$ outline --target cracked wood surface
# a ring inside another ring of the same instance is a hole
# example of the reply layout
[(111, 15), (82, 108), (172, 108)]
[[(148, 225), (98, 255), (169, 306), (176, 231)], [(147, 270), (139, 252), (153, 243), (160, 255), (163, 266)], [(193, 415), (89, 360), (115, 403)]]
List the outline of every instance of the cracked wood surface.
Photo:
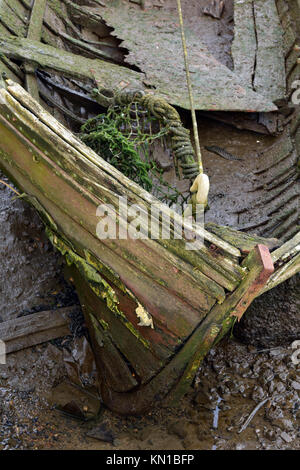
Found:
[[(126, 62), (139, 67), (145, 73), (147, 82), (156, 88), (156, 91), (171, 103), (189, 110), (189, 104), (183, 59), (180, 33), (176, 11), (167, 9), (156, 10), (151, 8), (144, 10), (130, 8), (130, 5), (115, 0), (108, 3), (106, 7), (98, 7), (97, 11), (109, 26), (114, 28), (113, 34), (122, 41), (121, 45), (129, 50), (129, 55), (125, 58)], [(194, 94), (196, 109), (202, 110), (253, 111), (271, 111), (276, 109), (269, 100), (242, 85), (239, 76), (234, 73), (227, 67), (218, 61), (201, 41), (193, 28), (185, 21), (185, 27), (190, 66), (194, 88)]]
[(251, 88), (262, 95), (266, 98), (272, 101), (284, 98), (286, 89), (284, 50), (284, 32), (280, 22), (275, 0), (235, 0), (235, 10), (234, 14), (235, 22), (235, 35), (232, 50), (234, 65), (234, 70), (236, 74), (240, 75), (243, 85)]

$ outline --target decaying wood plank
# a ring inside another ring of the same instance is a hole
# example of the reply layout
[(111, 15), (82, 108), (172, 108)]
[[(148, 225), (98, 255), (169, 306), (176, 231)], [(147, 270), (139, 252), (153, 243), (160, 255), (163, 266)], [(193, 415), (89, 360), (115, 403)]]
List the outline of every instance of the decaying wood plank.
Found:
[[(28, 30), (27, 34), (27, 38), (30, 40), (40, 41), (42, 32), (43, 21), (47, 0), (35, 0), (32, 8)], [(39, 92), (36, 78), (35, 73), (35, 66), (31, 63), (25, 63), (26, 81), (26, 87), (31, 96), (37, 100), (35, 101), (39, 101)]]
[(17, 35), (15, 36), (25, 37), (27, 32), (26, 19), (19, 16), (16, 13), (6, 0), (0, 0), (0, 21), (3, 26), (12, 34)]
[[(189, 109), (188, 97), (181, 46), (180, 30), (178, 26), (178, 19), (176, 11), (166, 8), (159, 11), (151, 10), (135, 10), (134, 14), (125, 2), (115, 1), (109, 3), (103, 8), (99, 7), (99, 14), (114, 30), (112, 34), (122, 40), (122, 46), (130, 50), (125, 60), (131, 64), (137, 66), (146, 73), (148, 81), (171, 103), (175, 104), (174, 100), (185, 109)], [(241, 84), (240, 77), (215, 59), (201, 40), (198, 32), (194, 31), (191, 25), (185, 25), (188, 52), (193, 71), (194, 94), (196, 109), (235, 111), (266, 111), (270, 104), (264, 97), (245, 87)], [(169, 94), (175, 97), (170, 102)]]
[(278, 261), (278, 260), (282, 260), (283, 261), (291, 256), (294, 256), (300, 249), (300, 230), (295, 236), (272, 253), (272, 259), (274, 263)]
[(119, 392), (125, 392), (133, 388), (139, 384), (134, 377), (132, 372), (117, 349), (112, 342), (109, 336), (101, 326), (99, 322), (91, 312), (90, 316), (91, 322), (90, 335), (95, 338), (93, 344), (95, 355), (100, 363), (101, 376), (107, 381), (112, 389)]
[[(9, 57), (36, 62), (42, 68), (50, 68), (75, 78), (88, 78), (95, 79), (99, 87), (109, 87), (115, 89), (121, 89), (125, 87), (147, 89), (144, 84), (146, 78), (143, 73), (136, 72), (125, 67), (97, 59), (90, 59), (34, 41), (28, 39), (0, 36), (0, 49)], [(206, 87), (211, 83), (211, 70), (208, 74), (205, 84), (206, 93), (200, 96), (196, 102), (196, 109), (222, 110), (275, 111), (277, 107), (254, 92), (242, 88), (234, 74), (222, 64), (221, 69), (213, 72), (217, 77), (224, 76), (225, 70), (229, 81), (236, 93), (235, 97), (225, 102), (225, 98), (218, 104), (217, 96), (213, 97), (213, 90), (207, 91)], [(168, 84), (157, 82), (157, 94), (163, 97), (171, 104), (177, 105), (189, 110), (188, 97), (181, 93), (175, 93)], [(180, 89), (185, 86), (184, 75), (179, 80), (180, 86), (176, 85)], [(219, 84), (218, 88), (220, 93), (225, 91), (226, 87)], [(214, 68), (219, 68), (214, 58), (213, 63)]]
[[(44, 148), (46, 138), (52, 144), (52, 152), (55, 152), (55, 148), (61, 149), (60, 160), (62, 165), (63, 159), (68, 160), (72, 159), (72, 155), (78, 156), (75, 160), (77, 166), (86, 160), (97, 165), (89, 165), (89, 173), (91, 180), (91, 185), (94, 174), (98, 182), (102, 182), (105, 184), (97, 186), (106, 192), (107, 197), (111, 193), (110, 188), (118, 195), (122, 187), (126, 190), (123, 195), (128, 197), (131, 203), (133, 195), (139, 196), (134, 202), (150, 204), (159, 204), (161, 208), (162, 212), (179, 224), (182, 224), (182, 220), (178, 214), (170, 210), (166, 205), (162, 204), (153, 196), (138, 185), (127, 178), (81, 142), (69, 131), (57, 121), (31, 98), (29, 94), (25, 93), (23, 89), (16, 84), (8, 81), (8, 91), (28, 109), (30, 109), (39, 120), (35, 119), (15, 102), (14, 114), (20, 112), (20, 121), (27, 120), (32, 121), (31, 131), (32, 133), (37, 126), (39, 130), (37, 137), (44, 136)], [(202, 229), (199, 225), (195, 231), (191, 226), (191, 229), (200, 237), (202, 237), (234, 256), (239, 257), (241, 252), (218, 237)], [(114, 181), (106, 179), (102, 180), (106, 173), (114, 178)], [(52, 143), (53, 137), (57, 141), (54, 147)], [(56, 137), (51, 133), (50, 130), (54, 130)], [(118, 180), (123, 184), (117, 185)], [(12, 106), (12, 97), (9, 102)], [(46, 127), (42, 125), (44, 123)]]
[[(175, 387), (174, 392), (170, 394), (170, 400), (173, 404), (185, 393), (194, 377), (201, 360), (210, 348), (218, 333), (232, 323), (230, 316), (242, 297), (244, 298), (242, 308), (246, 310), (255, 291), (254, 284), (261, 291), (262, 272), (264, 277), (270, 272), (272, 265), (271, 257), (266, 247), (263, 255), (264, 249), (259, 248), (250, 253), (246, 263), (250, 270), (248, 274), (237, 289), (220, 305), (216, 305), (210, 312), (202, 323), (198, 326), (190, 337), (164, 369), (147, 384), (137, 390), (124, 394), (116, 393), (103, 382), (101, 391), (104, 402), (111, 409), (121, 414), (139, 414), (155, 403), (165, 399), (169, 406), (168, 393)], [(182, 381), (178, 381), (178, 377), (182, 377)], [(191, 362), (192, 357), (195, 361)]]
[[(73, 270), (72, 274), (85, 316), (88, 322), (90, 322), (89, 317), (91, 313), (98, 322), (104, 327), (107, 333), (122, 354), (129, 362), (132, 368), (140, 379), (142, 383), (149, 381), (161, 368), (163, 364), (160, 359), (153, 354), (150, 343), (144, 340), (144, 344), (127, 328), (122, 323), (95, 294), (89, 287), (87, 283), (78, 271)], [(122, 362), (118, 365), (122, 368)]]
[(255, 70), (254, 89), (261, 94), (272, 101), (280, 99), (285, 97), (286, 86), (285, 67), (285, 58), (283, 48), (283, 30), (279, 19), (275, 0), (254, 0), (254, 7), (255, 21), (257, 40), (256, 66)]
[(201, 325), (201, 327), (205, 332), (201, 341), (196, 351), (190, 360), (183, 375), (174, 389), (167, 398), (167, 404), (173, 406), (178, 404), (179, 400), (188, 390), (204, 357), (217, 339), (218, 335), (223, 336), (225, 329), (227, 331), (232, 322), (231, 318), (234, 316), (240, 319), (252, 301), (262, 290), (274, 269), (271, 257), (267, 247), (262, 245), (257, 245), (250, 253), (243, 263), (249, 271), (248, 274), (234, 293), (229, 296), (222, 305), (216, 305), (211, 311)]
[(35, 345), (70, 334), (69, 324), (70, 320), (68, 316), (74, 309), (74, 307), (67, 307), (56, 310), (45, 311), (21, 317), (1, 323), (0, 324), (0, 339), (5, 342), (6, 348), (6, 353), (11, 353), (19, 350), (28, 348)]
[(206, 228), (219, 236), (233, 245), (240, 249), (242, 253), (248, 253), (258, 244), (262, 244), (266, 245), (269, 249), (273, 249), (281, 244), (281, 242), (275, 238), (269, 238), (260, 237), (256, 235), (252, 235), (235, 230), (229, 227), (218, 226), (217, 224), (211, 223), (206, 223)]
[(234, 0), (234, 21), (235, 25), (234, 32), (234, 38), (232, 46), (232, 53), (234, 65), (234, 70), (237, 75), (240, 76), (241, 83), (246, 87), (252, 88), (253, 84), (253, 79), (255, 71), (255, 66), (257, 46), (253, 6), (253, 0)]
[(300, 272), (300, 254), (298, 249), (299, 254), (295, 256), (289, 261), (284, 264), (272, 275), (264, 289), (261, 293), (267, 292), (269, 290), (275, 287), (286, 280), (298, 273)]

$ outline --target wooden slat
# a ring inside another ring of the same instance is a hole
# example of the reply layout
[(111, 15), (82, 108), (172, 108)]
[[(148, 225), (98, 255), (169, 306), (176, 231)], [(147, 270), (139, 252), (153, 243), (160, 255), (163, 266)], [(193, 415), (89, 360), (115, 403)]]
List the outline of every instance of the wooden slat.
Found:
[(269, 290), (275, 287), (281, 283), (285, 281), (296, 274), (300, 272), (300, 252), (299, 254), (295, 256), (289, 261), (284, 264), (272, 275), (264, 289), (261, 293), (267, 292)]
[(294, 256), (299, 250), (300, 252), (300, 230), (292, 239), (285, 243), (279, 248), (272, 253), (272, 258), (274, 263), (280, 260), (284, 261), (287, 257)]
[(9, 320), (0, 324), (0, 339), (5, 342), (7, 354), (20, 350), (70, 334), (69, 324), (71, 320), (67, 317), (74, 309), (74, 307), (65, 307), (57, 310), (45, 311)]
[(279, 19), (275, 0), (254, 0), (255, 26), (256, 26), (257, 44), (256, 63), (254, 83), (254, 89), (261, 94), (272, 101), (280, 99), (285, 97), (286, 86), (285, 67), (285, 57), (283, 49), (283, 30)]
[[(232, 321), (230, 317), (235, 308), (240, 307), (239, 302), (243, 297), (243, 304), (241, 308), (245, 311), (254, 294), (262, 288), (262, 280), (266, 281), (272, 267), (272, 262), (267, 248), (263, 255), (261, 248), (253, 250), (247, 258), (246, 263), (250, 270), (248, 274), (237, 289), (220, 305), (216, 305), (201, 324), (197, 327), (190, 337), (164, 369), (146, 385), (128, 393), (124, 394), (117, 393), (112, 390), (104, 383), (101, 392), (102, 397), (106, 405), (111, 409), (121, 414), (139, 414), (159, 401), (166, 399), (167, 405), (169, 404), (167, 395), (173, 389), (170, 399), (173, 405), (187, 390), (194, 377), (200, 362), (211, 346), (217, 335), (223, 328), (227, 320)], [(183, 379), (178, 381), (179, 376)]]
[(234, 38), (232, 46), (232, 54), (234, 65), (234, 71), (240, 78), (241, 82), (244, 86), (252, 88), (253, 82), (252, 84), (255, 68), (256, 54), (257, 46), (255, 26), (253, 11), (253, 0), (234, 0)]
[[(53, 154), (53, 158), (57, 158), (56, 153), (60, 150), (60, 161), (62, 162), (70, 160), (69, 164), (76, 161), (76, 166), (81, 165), (87, 170), (87, 166), (90, 162), (95, 164), (95, 166), (89, 164), (87, 176), (90, 180), (90, 185), (94, 185), (93, 177), (98, 181), (98, 190), (104, 191), (107, 197), (113, 192), (119, 195), (121, 190), (121, 195), (127, 196), (129, 202), (136, 202), (142, 204), (159, 204), (164, 213), (180, 225), (183, 222), (180, 216), (138, 185), (127, 178), (115, 168), (109, 164), (84, 144), (47, 112), (18, 85), (8, 80), (8, 92), (21, 103), (21, 108), (16, 101), (11, 98), (9, 101), (13, 108), (13, 113), (19, 117), (20, 121), (24, 120), (33, 122), (30, 131), (32, 133), (36, 132), (37, 142), (42, 140), (44, 147), (50, 144)], [(191, 231), (196, 233), (199, 237), (209, 241), (235, 257), (242, 256), (239, 250), (216, 236), (198, 226), (196, 230), (191, 227)], [(29, 109), (41, 122), (37, 121), (25, 110)], [(53, 146), (53, 139), (57, 140)], [(107, 176), (114, 178), (109, 180)], [(56, 135), (54, 137), (51, 129)], [(123, 184), (118, 184), (120, 180)], [(125, 188), (127, 192), (123, 192)]]
[[(166, 97), (169, 102), (174, 103), (174, 97), (179, 106), (189, 110), (189, 104), (181, 45), (180, 31), (176, 9), (166, 6), (160, 10), (151, 9), (150, 11), (139, 9), (132, 11), (128, 2), (115, 1), (108, 4), (104, 8), (99, 7), (99, 16), (104, 19), (108, 26), (114, 28), (114, 35), (122, 40), (122, 45), (130, 51), (125, 60), (131, 64), (137, 66), (146, 73), (148, 81), (153, 84), (159, 93)], [(202, 32), (194, 29), (193, 21), (189, 24), (187, 16), (185, 22), (186, 37), (190, 63), (193, 68), (193, 91), (196, 109), (208, 110), (241, 111), (266, 111), (266, 100), (249, 88), (244, 87), (238, 74), (234, 73), (215, 58), (201, 39)], [(157, 23), (162, 27), (155, 27)], [(167, 34), (166, 29), (170, 30)]]
[(92, 314), (96, 320), (105, 324), (106, 330), (109, 335), (118, 349), (128, 361), (135, 372), (140, 379), (142, 383), (149, 381), (161, 368), (163, 364), (153, 353), (151, 349), (151, 345), (147, 346), (143, 344), (124, 325), (117, 316), (112, 313), (101, 299), (98, 298), (78, 271), (73, 270), (73, 276), (75, 284), (85, 316), (88, 320), (88, 315)]
[(0, 21), (10, 33), (20, 37), (26, 37), (27, 28), (25, 25), (25, 17), (23, 22), (20, 17), (16, 15), (16, 13), (10, 7), (8, 3), (4, 0), (0, 0)]
[[(34, 41), (22, 38), (17, 38), (5, 36), (1, 36), (0, 41), (1, 50), (8, 56), (21, 60), (35, 61), (42, 68), (50, 68), (75, 78), (94, 79), (98, 82), (99, 86), (108, 86), (114, 89), (119, 89), (125, 86), (132, 88), (146, 88), (144, 82), (146, 78), (143, 73), (136, 72), (125, 67), (107, 62), (100, 59), (90, 59)], [(278, 108), (270, 102), (251, 90), (244, 89), (240, 86), (239, 81), (231, 71), (224, 66), (220, 64), (220, 71), (216, 65), (217, 61), (213, 59), (214, 71), (217, 81), (223, 73), (228, 75), (227, 81), (233, 84), (232, 89), (237, 91), (235, 97), (230, 100), (228, 98), (228, 93), (224, 95), (223, 102), (227, 97), (227, 102), (217, 106), (212, 103), (211, 93), (207, 92), (203, 93), (202, 99), (198, 99), (197, 109), (234, 110), (273, 111)], [(165, 98), (169, 103), (185, 108), (189, 108), (187, 97), (181, 93), (174, 94), (166, 84), (160, 87), (158, 83), (157, 89), (157, 93)], [(218, 87), (223, 94), (227, 84), (223, 85), (219, 84)], [(210, 85), (210, 74), (205, 81), (205, 85)], [(210, 98), (205, 103), (205, 96)], [(212, 86), (216, 86), (215, 82)]]
[(120, 392), (125, 392), (133, 388), (138, 385), (138, 383), (119, 352), (112, 342), (107, 333), (102, 329), (100, 324), (92, 314), (90, 314), (91, 324), (89, 330), (90, 336), (95, 338), (93, 345), (97, 362), (99, 363), (99, 370), (101, 370), (101, 378), (107, 381), (107, 382), (113, 390)]
[(266, 238), (241, 232), (238, 231), (226, 226), (219, 226), (213, 223), (206, 223), (205, 227), (231, 244), (241, 250), (242, 253), (249, 253), (258, 243), (266, 245), (270, 249), (277, 247), (282, 243), (275, 238)]
[[(42, 32), (43, 21), (47, 0), (34, 0), (33, 7), (31, 12), (30, 21), (27, 34), (27, 38), (30, 40), (40, 41)], [(39, 92), (36, 78), (35, 73), (35, 67), (31, 64), (25, 63), (26, 81), (26, 87), (28, 92), (39, 102)]]
[(257, 245), (244, 261), (244, 265), (249, 270), (248, 274), (234, 293), (229, 296), (222, 305), (216, 305), (211, 311), (199, 328), (204, 332), (203, 336), (196, 350), (192, 356), (181, 378), (167, 400), (168, 405), (173, 405), (177, 404), (179, 400), (188, 390), (203, 359), (212, 346), (219, 334), (224, 334), (223, 330), (228, 331), (228, 326), (231, 325), (230, 317), (237, 317), (239, 320), (254, 298), (261, 292), (274, 270), (272, 259), (267, 247), (262, 245)]

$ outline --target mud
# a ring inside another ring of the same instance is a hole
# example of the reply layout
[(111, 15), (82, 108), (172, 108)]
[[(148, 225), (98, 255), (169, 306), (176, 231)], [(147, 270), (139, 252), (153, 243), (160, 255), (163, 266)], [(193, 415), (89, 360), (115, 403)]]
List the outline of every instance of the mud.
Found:
[[(178, 409), (163, 408), (150, 411), (147, 415), (136, 418), (121, 418), (102, 408), (97, 416), (88, 421), (72, 418), (54, 408), (52, 401), (53, 388), (67, 376), (62, 351), (51, 344), (46, 344), (10, 355), (6, 367), (0, 367), (1, 420), (0, 429), (0, 449), (130, 449), (178, 450), (183, 449), (300, 449), (299, 435), (300, 403), (299, 398), (300, 380), (299, 371), (291, 359), (292, 349), (280, 347), (261, 352), (255, 348), (246, 346), (229, 339), (225, 341), (216, 349), (211, 351), (200, 370), (195, 388), (182, 402)], [(246, 428), (240, 432), (252, 412), (259, 403), (263, 403)], [(66, 391), (61, 397), (67, 399)]]

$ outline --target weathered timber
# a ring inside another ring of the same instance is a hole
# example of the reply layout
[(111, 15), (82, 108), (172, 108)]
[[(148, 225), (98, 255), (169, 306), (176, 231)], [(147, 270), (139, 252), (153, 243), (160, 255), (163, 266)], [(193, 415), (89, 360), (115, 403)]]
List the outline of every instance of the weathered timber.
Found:
[(295, 256), (289, 261), (284, 264), (272, 275), (264, 289), (261, 293), (267, 292), (269, 290), (275, 287), (281, 283), (285, 281), (296, 274), (300, 272), (300, 252), (299, 254)]
[(272, 253), (272, 259), (274, 263), (278, 261), (283, 261), (291, 256), (294, 256), (300, 249), (300, 230), (295, 236)]
[(68, 316), (74, 310), (74, 306), (72, 307), (67, 307), (56, 310), (45, 311), (17, 318), (0, 323), (0, 339), (5, 342), (7, 354), (20, 350), (70, 334), (69, 324), (70, 320)]
[(207, 223), (206, 228), (230, 243), (231, 244), (241, 250), (242, 253), (248, 253), (258, 244), (263, 244), (267, 246), (270, 250), (280, 245), (282, 243), (274, 237), (270, 239), (254, 235), (250, 235), (240, 232), (229, 227), (218, 226), (217, 224), (211, 223)]
[(0, 21), (3, 26), (12, 34), (16, 36), (22, 37), (26, 37), (27, 28), (25, 18), (21, 19), (16, 13), (6, 0), (1, 0), (0, 5)]
[[(95, 79), (100, 87), (105, 86), (109, 83), (111, 88), (115, 89), (119, 89), (125, 86), (133, 88), (144, 88), (145, 75), (131, 70), (125, 67), (97, 59), (90, 59), (43, 44), (39, 42), (27, 39), (2, 36), (0, 38), (0, 45), (2, 52), (8, 56), (21, 60), (35, 61), (41, 68), (48, 68), (53, 69), (70, 76), (84, 79), (89, 78)], [(257, 97), (255, 93), (244, 89), (238, 84), (236, 79), (228, 69), (228, 81), (233, 86), (236, 91), (236, 99), (232, 97), (229, 101), (225, 102), (225, 98), (220, 104), (214, 105), (211, 98), (205, 100), (205, 96), (212, 96), (213, 91), (198, 98), (196, 102), (196, 109), (234, 110), (263, 111), (273, 111), (277, 109), (275, 105), (265, 101), (261, 96)], [(188, 99), (184, 94), (175, 93), (164, 83), (158, 82), (156, 88), (159, 95), (163, 97), (171, 104), (177, 105), (187, 109), (189, 108)], [(181, 88), (184, 87), (184, 74), (177, 79), (181, 81)], [(215, 72), (218, 77), (223, 76), (225, 72), (222, 70)], [(219, 84), (220, 90), (224, 90), (224, 86)], [(218, 67), (214, 58), (214, 68)], [(217, 98), (216, 96), (213, 102), (214, 104)], [(227, 69), (224, 65), (220, 67)], [(210, 80), (204, 83), (211, 83)], [(212, 72), (207, 72), (211, 76)], [(251, 96), (246, 96), (250, 93)]]
[(125, 392), (137, 386), (138, 384), (132, 372), (113, 343), (108, 334), (91, 312), (90, 316), (91, 324), (90, 332), (92, 336), (95, 336), (94, 344), (95, 356), (101, 364), (101, 375), (105, 381), (109, 384), (112, 389), (119, 392)]
[[(166, 398), (166, 405), (170, 404), (167, 396), (171, 391), (170, 402), (173, 406), (187, 389), (194, 377), (200, 362), (208, 350), (226, 321), (231, 323), (230, 316), (235, 311), (240, 314), (245, 311), (254, 295), (262, 288), (263, 277), (265, 282), (273, 267), (270, 255), (266, 247), (260, 247), (255, 249), (248, 256), (246, 263), (249, 268), (249, 273), (238, 288), (220, 305), (216, 305), (177, 353), (176, 355), (164, 369), (146, 385), (134, 391), (124, 394), (113, 392), (104, 381), (101, 387), (102, 397), (106, 405), (111, 409), (121, 414), (140, 414), (150, 406)], [(182, 377), (175, 389), (171, 392), (179, 378)], [(241, 306), (238, 301), (243, 298)]]
[[(25, 140), (25, 145), (20, 143), (16, 146), (11, 139), (11, 133), (7, 134), (3, 129), (3, 148), (8, 150), (7, 154), (17, 152), (23, 158), (18, 163), (24, 175), (18, 184), (29, 194), (35, 194), (42, 203), (47, 211), (52, 215), (71, 241), (76, 235), (81, 241), (81, 245), (91, 246), (94, 253), (101, 253), (99, 259), (105, 262), (124, 276), (125, 284), (133, 283), (133, 290), (137, 296), (144, 297), (146, 284), (148, 291), (152, 289), (152, 293), (146, 300), (150, 311), (164, 312), (166, 322), (170, 322), (179, 334), (184, 335), (201, 319), (202, 314), (191, 308), (187, 302), (183, 302), (178, 296), (174, 297), (167, 288), (155, 280), (151, 281), (148, 275), (141, 276), (138, 263), (130, 264), (126, 258), (118, 256), (115, 252), (116, 243), (112, 240), (99, 241), (96, 236), (96, 227), (97, 223), (96, 208), (100, 201), (93, 206), (81, 196), (78, 190), (73, 189), (56, 175), (59, 168), (42, 166), (42, 159), (37, 163), (36, 158), (41, 158), (41, 154), (35, 150), (29, 151), (30, 142)], [(86, 224), (82, 222), (88, 217), (91, 221), (86, 223), (92, 228), (81, 230), (85, 235), (79, 235), (79, 228)], [(59, 195), (60, 190), (63, 194), (69, 194), (65, 199), (66, 203), (63, 208), (59, 207), (61, 199)], [(170, 264), (170, 271), (165, 273), (166, 281), (168, 277), (170, 284), (174, 272)], [(149, 259), (149, 272), (151, 272), (151, 265), (159, 263), (159, 255), (156, 261)], [(124, 239), (123, 241), (134, 254), (134, 246)], [(13, 171), (19, 178), (19, 173), (14, 161), (15, 170)], [(36, 182), (34, 187), (30, 187), (29, 179)], [(109, 246), (115, 256), (110, 255), (108, 250)], [(10, 141), (15, 146), (13, 151), (10, 145)], [(56, 204), (50, 208), (51, 200)], [(173, 298), (173, 304), (166, 299)], [(74, 225), (72, 230), (70, 224)], [(147, 258), (141, 261), (146, 262)]]
[(234, 32), (234, 38), (232, 46), (232, 53), (234, 65), (234, 72), (239, 76), (243, 86), (251, 88), (253, 87), (253, 79), (255, 71), (256, 54), (257, 50), (257, 45), (253, 5), (253, 0), (234, 0), (234, 21), (235, 25)]
[[(51, 142), (54, 137), (53, 132), (56, 134), (56, 144), (52, 148), (53, 153), (56, 148), (61, 149), (60, 160), (62, 165), (62, 157), (66, 160), (72, 160), (72, 154), (77, 166), (83, 164), (87, 160), (95, 165), (89, 165), (89, 183), (94, 185), (98, 184), (98, 190), (105, 191), (108, 198), (110, 196), (115, 197), (121, 195), (128, 197), (128, 202), (136, 202), (142, 204), (159, 204), (162, 212), (182, 226), (182, 221), (181, 217), (135, 183), (127, 178), (81, 142), (70, 132), (33, 100), (21, 87), (8, 81), (8, 90), (20, 103), (31, 111), (39, 120), (34, 119), (26, 110), (15, 102), (12, 98), (8, 98), (10, 105), (14, 107), (14, 114), (19, 113), (19, 117), (20, 121), (30, 119), (33, 125), (30, 130), (32, 137), (36, 126), (40, 131), (35, 133), (37, 139), (45, 135), (44, 144), (44, 151), (47, 144), (46, 138)], [(199, 237), (209, 241), (233, 256), (240, 257), (240, 251), (218, 237), (202, 229), (199, 225), (195, 230), (191, 225), (191, 230), (195, 232)], [(65, 169), (67, 170), (69, 166), (66, 162)], [(107, 177), (113, 176), (113, 180)], [(120, 194), (122, 187), (124, 192)], [(85, 172), (88, 167), (84, 166)], [(189, 228), (187, 222), (185, 227)], [(46, 127), (41, 124), (46, 124)]]
[[(181, 41), (177, 15), (173, 10), (165, 8), (159, 11), (152, 10), (134, 10), (134, 15), (126, 3), (116, 0), (102, 8), (98, 7), (99, 14), (109, 26), (114, 28), (113, 34), (122, 40), (122, 46), (127, 48), (130, 52), (126, 58), (127, 62), (137, 66), (146, 73), (148, 81), (154, 85), (159, 93), (171, 103), (189, 109), (188, 95), (187, 91), (181, 47)], [(251, 90), (243, 86), (239, 76), (217, 61), (204, 44), (199, 41), (199, 33), (186, 23), (185, 28), (190, 61), (193, 66), (193, 74), (194, 94), (196, 109), (208, 110), (241, 111), (270, 111), (276, 109), (269, 100)], [(152, 27), (156, 23), (164, 27)], [(153, 50), (158, 52), (153, 54)], [(163, 62), (164, 67), (160, 67)]]
[(254, 6), (255, 22), (257, 41), (256, 63), (254, 83), (254, 89), (261, 94), (272, 101), (284, 98), (286, 89), (285, 69), (285, 65), (283, 49), (283, 30), (279, 19), (275, 0), (254, 0)]
[[(43, 21), (46, 4), (46, 0), (35, 0), (32, 8), (28, 30), (27, 34), (27, 38), (30, 40), (40, 41), (42, 30)], [(26, 86), (27, 90), (33, 98), (39, 101), (39, 92), (37, 82), (35, 75), (35, 68), (33, 64), (25, 63), (26, 81)]]
[[(146, 346), (135, 337), (130, 330), (123, 325), (119, 320), (108, 308), (105, 304), (101, 303), (95, 293), (90, 290), (88, 285), (85, 280), (78, 271), (73, 271), (72, 277), (73, 277), (85, 316), (88, 322), (91, 322), (88, 317), (91, 315), (103, 326), (110, 339), (122, 354), (129, 362), (136, 375), (142, 383), (148, 382), (152, 377), (156, 375), (163, 365), (163, 362), (153, 354), (150, 343)], [(99, 358), (99, 369), (102, 369), (101, 355)], [(100, 337), (95, 337), (98, 346)], [(122, 363), (118, 363), (121, 370), (122, 368)], [(116, 362), (115, 367), (118, 367)], [(104, 346), (107, 348), (107, 344)]]

